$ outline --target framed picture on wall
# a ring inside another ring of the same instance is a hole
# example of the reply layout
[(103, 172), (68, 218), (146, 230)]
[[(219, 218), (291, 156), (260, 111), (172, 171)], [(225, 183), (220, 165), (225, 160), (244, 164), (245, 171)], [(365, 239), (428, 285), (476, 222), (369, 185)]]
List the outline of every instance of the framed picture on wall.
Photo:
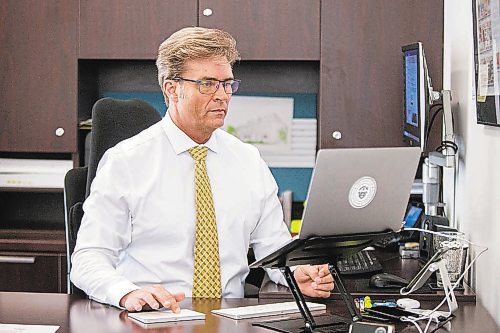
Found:
[(496, 126), (500, 126), (500, 5), (498, 0), (473, 0), (473, 6), (474, 38), (476, 98), (477, 123), (482, 124)]

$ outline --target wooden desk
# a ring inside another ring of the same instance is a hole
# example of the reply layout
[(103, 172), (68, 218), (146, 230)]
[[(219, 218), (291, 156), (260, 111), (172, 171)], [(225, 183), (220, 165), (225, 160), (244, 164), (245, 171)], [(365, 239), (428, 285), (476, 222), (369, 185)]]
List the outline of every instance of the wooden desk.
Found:
[[(56, 325), (60, 326), (58, 333), (126, 333), (133, 332), (164, 333), (182, 333), (186, 332), (201, 333), (268, 333), (273, 332), (265, 329), (251, 326), (251, 320), (237, 321), (217, 316), (211, 315), (210, 310), (225, 307), (231, 307), (256, 304), (260, 301), (256, 299), (192, 300), (188, 298), (181, 303), (182, 307), (193, 309), (207, 314), (206, 321), (186, 322), (175, 324), (160, 324), (164, 326), (154, 326), (144, 327), (127, 317), (127, 312), (122, 310), (73, 295), (58, 294), (0, 292), (0, 323), (23, 324)], [(480, 305), (466, 303), (460, 305), (456, 318), (451, 323), (453, 333), (487, 332), (491, 333), (500, 332), (499, 328), (484, 308)], [(330, 301), (328, 305), (328, 311), (342, 316), (347, 316), (347, 310), (341, 301)], [(414, 327), (400, 324), (396, 332), (409, 333), (417, 332)], [(424, 302), (422, 307), (429, 308), (434, 304), (429, 302)], [(440, 333), (447, 332), (444, 330), (439, 330)]]
[[(381, 264), (384, 272), (391, 273), (402, 277), (410, 281), (420, 270), (422, 265), (418, 259), (400, 259), (398, 252), (377, 249), (374, 253)], [(378, 299), (400, 298), (399, 292), (399, 288), (387, 289), (380, 289), (367, 286), (369, 279), (372, 274), (365, 275), (343, 276), (347, 290), (355, 297), (362, 297), (369, 295)], [(294, 299), (287, 287), (281, 285), (277, 285), (266, 277), (258, 294), (260, 299)], [(431, 291), (426, 285), (421, 289), (410, 296), (419, 300), (427, 300), (431, 301), (442, 300), (444, 296), (444, 292), (440, 291)], [(476, 296), (471, 288), (466, 285), (463, 291), (454, 291), (458, 302), (476, 302)], [(332, 295), (332, 299), (340, 299), (340, 295), (334, 290)]]

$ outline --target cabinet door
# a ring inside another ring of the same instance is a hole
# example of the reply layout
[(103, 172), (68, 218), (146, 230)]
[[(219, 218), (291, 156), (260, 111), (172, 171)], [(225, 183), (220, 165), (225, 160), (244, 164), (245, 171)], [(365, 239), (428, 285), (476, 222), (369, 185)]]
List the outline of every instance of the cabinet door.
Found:
[[(319, 131), (320, 148), (396, 146), (402, 146), (404, 86), (402, 46), (419, 41), (423, 42), (425, 49), (430, 76), (432, 77), (435, 90), (442, 90), (443, 28), (443, 0), (410, 0), (404, 1), (382, 0), (337, 0), (335, 1), (322, 1)], [(331, 135), (335, 132), (340, 135), (341, 139), (334, 139)]]
[(66, 268), (66, 255), (62, 254), (38, 253), (20, 253), (0, 252), (0, 291), (7, 291), (34, 292), (46, 292), (63, 293), (67, 291)]
[(76, 0), (46, 0), (42, 1), (30, 0), (1, 0), (0, 5), (0, 63), (1, 68), (0, 91), (1, 110), (0, 131), (0, 151), (27, 152), (77, 152), (76, 138), (77, 78), (77, 26), (78, 4)]
[(199, 0), (199, 25), (204, 27), (219, 28), (232, 34), (236, 41), (243, 60), (319, 60), (320, 47), (319, 43), (320, 27), (320, 0), (261, 0), (257, 1), (239, 0)]
[(159, 44), (171, 34), (182, 27), (197, 25), (197, 0), (80, 0), (80, 42), (79, 57), (89, 59), (156, 59)]

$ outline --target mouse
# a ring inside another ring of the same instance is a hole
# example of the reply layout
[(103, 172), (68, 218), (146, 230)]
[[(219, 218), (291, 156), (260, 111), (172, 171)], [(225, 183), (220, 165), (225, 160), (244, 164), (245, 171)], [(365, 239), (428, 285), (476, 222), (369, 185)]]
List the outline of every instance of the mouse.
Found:
[(420, 302), (417, 300), (409, 298), (402, 298), (397, 300), (397, 305), (402, 308), (405, 309), (416, 309), (420, 308)]
[(382, 288), (394, 288), (403, 287), (408, 285), (409, 281), (405, 279), (395, 275), (387, 273), (381, 273), (373, 275), (370, 279), (369, 284), (371, 287)]

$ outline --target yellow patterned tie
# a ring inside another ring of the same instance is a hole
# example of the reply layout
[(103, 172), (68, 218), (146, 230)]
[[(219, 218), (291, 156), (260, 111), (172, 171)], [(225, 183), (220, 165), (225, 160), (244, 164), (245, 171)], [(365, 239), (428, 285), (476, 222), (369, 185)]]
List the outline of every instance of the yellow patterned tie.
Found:
[(206, 298), (220, 298), (222, 293), (221, 288), (220, 262), (219, 259), (219, 246), (216, 219), (210, 182), (206, 169), (206, 159), (208, 147), (203, 146), (199, 146), (189, 149), (189, 152), (196, 162), (195, 171), (196, 211), (196, 234), (195, 245), (193, 287), (192, 296)]

